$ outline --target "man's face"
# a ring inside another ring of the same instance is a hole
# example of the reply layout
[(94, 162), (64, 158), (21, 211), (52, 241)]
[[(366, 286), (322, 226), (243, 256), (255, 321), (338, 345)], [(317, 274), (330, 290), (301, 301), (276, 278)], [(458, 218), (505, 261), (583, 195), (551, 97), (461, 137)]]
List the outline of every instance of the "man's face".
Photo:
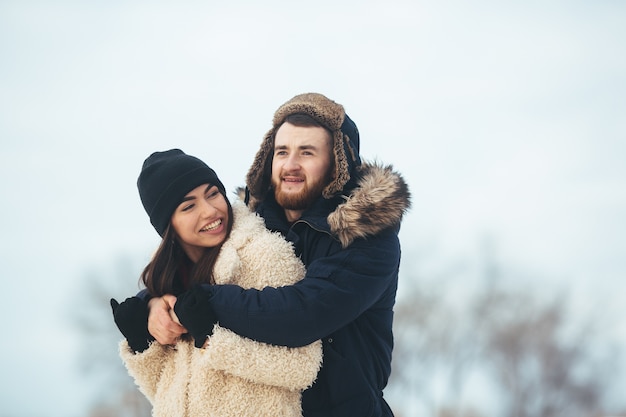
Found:
[(327, 130), (321, 127), (301, 127), (285, 123), (276, 131), (272, 168), (272, 182), (276, 200), (285, 210), (289, 221), (293, 221), (300, 217), (303, 211), (307, 208), (320, 196), (323, 189), (329, 183), (332, 164), (331, 151), (331, 135)]

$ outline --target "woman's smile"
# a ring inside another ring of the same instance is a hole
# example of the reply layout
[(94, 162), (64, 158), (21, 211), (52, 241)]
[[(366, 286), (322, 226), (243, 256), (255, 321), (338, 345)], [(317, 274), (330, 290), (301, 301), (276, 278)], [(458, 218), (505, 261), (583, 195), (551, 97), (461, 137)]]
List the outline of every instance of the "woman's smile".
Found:
[(220, 227), (221, 224), (222, 226), (222, 219), (218, 219), (206, 225), (200, 229), (200, 232), (210, 232), (214, 231)]

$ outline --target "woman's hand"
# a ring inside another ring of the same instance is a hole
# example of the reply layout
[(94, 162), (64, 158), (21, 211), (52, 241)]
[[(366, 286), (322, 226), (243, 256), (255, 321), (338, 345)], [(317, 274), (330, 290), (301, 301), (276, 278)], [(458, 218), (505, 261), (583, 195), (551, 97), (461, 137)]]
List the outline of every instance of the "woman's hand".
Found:
[(179, 320), (174, 312), (173, 307), (176, 302), (177, 298), (172, 295), (166, 294), (165, 296), (152, 298), (148, 303), (148, 308), (149, 312), (148, 319), (148, 332), (155, 338), (157, 342), (163, 345), (171, 345), (176, 343), (178, 338), (183, 334), (187, 333), (187, 329), (181, 325)]
[(147, 349), (152, 338), (147, 330), (148, 312), (147, 305), (145, 301), (135, 296), (128, 298), (120, 304), (114, 298), (110, 299), (110, 304), (112, 309), (114, 320), (120, 331), (127, 340), (130, 348), (135, 352), (142, 352)]

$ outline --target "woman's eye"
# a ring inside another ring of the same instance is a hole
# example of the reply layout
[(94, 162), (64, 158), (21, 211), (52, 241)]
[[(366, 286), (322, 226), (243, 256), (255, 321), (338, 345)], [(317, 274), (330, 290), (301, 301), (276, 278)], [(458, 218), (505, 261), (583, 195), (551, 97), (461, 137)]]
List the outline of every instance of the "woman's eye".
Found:
[(191, 209), (192, 207), (193, 209), (194, 204), (188, 204), (190, 205), (186, 205), (182, 207), (182, 211), (187, 211)]

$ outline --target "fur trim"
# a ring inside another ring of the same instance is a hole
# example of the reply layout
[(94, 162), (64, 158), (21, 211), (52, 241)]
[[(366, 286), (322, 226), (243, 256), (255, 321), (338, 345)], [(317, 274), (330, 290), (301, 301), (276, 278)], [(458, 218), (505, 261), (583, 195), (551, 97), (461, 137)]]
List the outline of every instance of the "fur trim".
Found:
[(410, 208), (410, 194), (408, 186), (400, 174), (394, 171), (391, 165), (383, 166), (376, 163), (364, 163), (359, 169), (360, 179), (356, 188), (346, 197), (346, 201), (338, 206), (328, 217), (328, 222), (332, 232), (341, 241), (343, 248), (349, 245), (356, 239), (374, 235), (387, 228), (399, 225), (405, 212)]

